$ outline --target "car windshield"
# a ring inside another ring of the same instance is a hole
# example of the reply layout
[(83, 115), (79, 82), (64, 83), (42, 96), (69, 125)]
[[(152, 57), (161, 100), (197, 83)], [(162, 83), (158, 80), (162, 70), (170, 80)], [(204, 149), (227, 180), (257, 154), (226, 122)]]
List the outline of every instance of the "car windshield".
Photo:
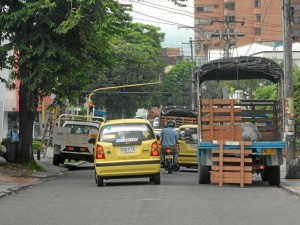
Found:
[(71, 128), (71, 134), (89, 134), (91, 132), (97, 132), (98, 130), (98, 128), (94, 126), (85, 125), (73, 124), (66, 124), (65, 127)]
[(110, 125), (106, 125), (101, 129), (99, 137), (99, 141), (104, 142), (113, 142), (117, 143), (134, 142), (138, 142), (155, 138), (152, 129), (146, 124), (112, 124)]

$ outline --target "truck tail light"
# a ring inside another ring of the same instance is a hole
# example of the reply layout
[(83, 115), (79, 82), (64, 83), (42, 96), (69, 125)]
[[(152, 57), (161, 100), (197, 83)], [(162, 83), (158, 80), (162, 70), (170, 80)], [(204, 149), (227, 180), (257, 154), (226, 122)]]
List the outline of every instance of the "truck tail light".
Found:
[(68, 151), (74, 151), (74, 147), (70, 146), (66, 146), (65, 150), (66, 149)]
[(151, 148), (151, 156), (159, 156), (158, 143), (157, 142), (153, 142)]
[(80, 152), (88, 152), (88, 148), (86, 147), (81, 147), (80, 150)]
[(96, 159), (105, 159), (105, 155), (103, 146), (99, 145), (97, 145), (96, 148)]

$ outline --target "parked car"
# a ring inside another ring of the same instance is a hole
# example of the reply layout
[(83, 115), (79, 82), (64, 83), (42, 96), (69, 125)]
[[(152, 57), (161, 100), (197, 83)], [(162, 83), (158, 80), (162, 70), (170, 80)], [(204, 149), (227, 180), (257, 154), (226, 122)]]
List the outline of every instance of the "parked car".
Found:
[(178, 162), (180, 166), (183, 166), (188, 168), (192, 167), (196, 167), (198, 166), (197, 159), (196, 155), (197, 155), (198, 144), (197, 129), (198, 125), (183, 125), (178, 128), (178, 134), (179, 138), (178, 139), (179, 147), (179, 151)]
[(157, 118), (154, 118), (153, 123), (152, 125), (154, 129), (160, 128), (159, 127), (159, 117), (155, 117)]
[(89, 142), (95, 144), (95, 157), (94, 161), (95, 175), (95, 180), (98, 187), (104, 185), (104, 180), (111, 179), (122, 178), (147, 177), (155, 184), (160, 184), (160, 158), (157, 140), (152, 127), (149, 121), (142, 119), (119, 119), (117, 120), (112, 120), (104, 122), (101, 125), (96, 139), (90, 139)]

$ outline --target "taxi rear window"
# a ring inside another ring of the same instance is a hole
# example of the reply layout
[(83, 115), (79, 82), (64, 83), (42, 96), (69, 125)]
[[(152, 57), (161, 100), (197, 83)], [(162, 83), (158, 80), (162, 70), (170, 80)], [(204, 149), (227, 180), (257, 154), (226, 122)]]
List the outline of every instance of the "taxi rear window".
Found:
[(106, 125), (101, 129), (99, 137), (99, 141), (104, 142), (122, 143), (139, 142), (146, 140), (154, 139), (155, 137), (153, 132), (151, 128), (146, 124), (115, 124), (111, 125)]

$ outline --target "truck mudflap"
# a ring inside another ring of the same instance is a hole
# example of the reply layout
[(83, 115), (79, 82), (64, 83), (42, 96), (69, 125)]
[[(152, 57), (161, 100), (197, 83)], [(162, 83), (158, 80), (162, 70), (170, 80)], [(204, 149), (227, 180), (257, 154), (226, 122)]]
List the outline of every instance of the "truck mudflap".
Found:
[[(252, 155), (257, 155), (257, 157), (261, 157), (262, 156), (266, 158), (266, 164), (269, 166), (278, 166), (283, 164), (283, 150), (286, 146), (285, 142), (281, 141), (258, 141), (256, 142), (252, 142), (252, 144), (248, 146), (247, 145), (247, 149), (252, 149)], [(199, 165), (210, 166), (214, 165), (213, 164), (212, 157), (212, 149), (219, 149), (219, 145), (218, 143), (206, 142), (200, 142), (198, 147), (197, 156), (198, 161)], [(228, 142), (229, 144), (224, 144), (224, 149), (237, 149), (241, 147), (239, 145)]]

